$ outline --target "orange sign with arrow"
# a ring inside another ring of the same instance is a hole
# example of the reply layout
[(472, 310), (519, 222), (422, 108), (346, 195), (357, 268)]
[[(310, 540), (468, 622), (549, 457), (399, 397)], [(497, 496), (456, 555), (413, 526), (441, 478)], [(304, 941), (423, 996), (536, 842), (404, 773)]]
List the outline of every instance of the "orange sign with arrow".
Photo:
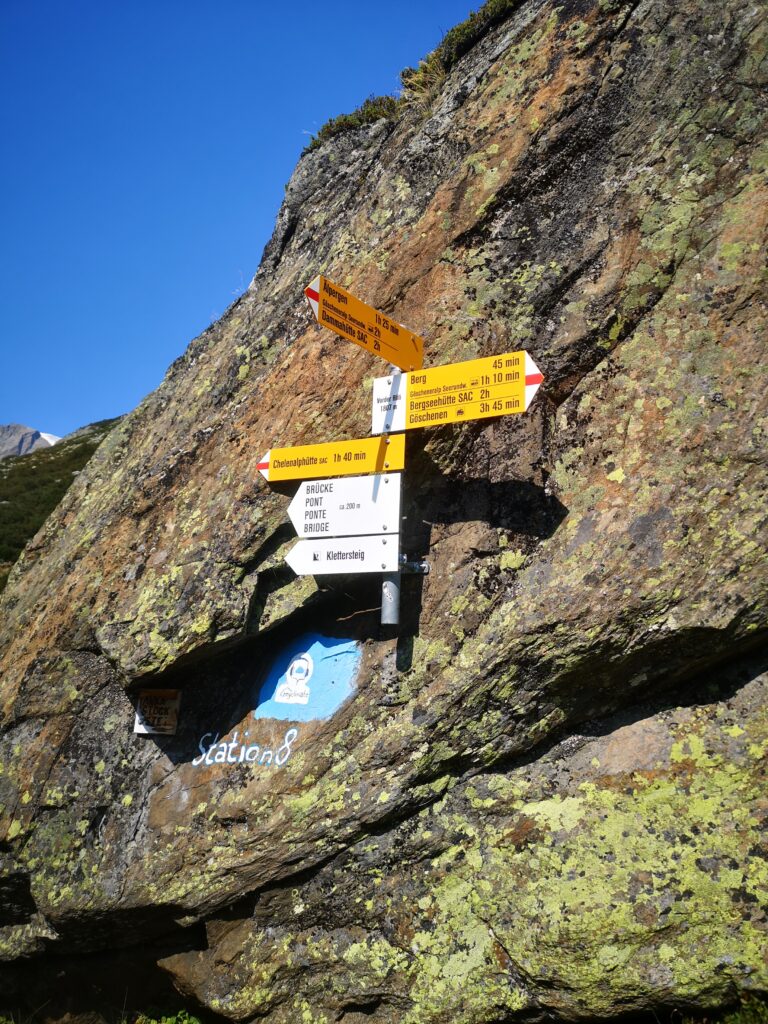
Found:
[(403, 470), (405, 462), (405, 450), (404, 435), (400, 434), (391, 438), (375, 437), (271, 449), (267, 451), (258, 464), (257, 468), (268, 482), (273, 482), (298, 479), (303, 480)]
[(317, 321), (341, 337), (358, 345), (367, 351), (407, 371), (418, 370), (423, 366), (423, 338), (357, 298), (345, 289), (320, 275), (305, 290), (305, 295)]
[(526, 412), (544, 378), (530, 354), (523, 350), (451, 364), (446, 364), (407, 374), (397, 373), (373, 381), (372, 434), (379, 434)]

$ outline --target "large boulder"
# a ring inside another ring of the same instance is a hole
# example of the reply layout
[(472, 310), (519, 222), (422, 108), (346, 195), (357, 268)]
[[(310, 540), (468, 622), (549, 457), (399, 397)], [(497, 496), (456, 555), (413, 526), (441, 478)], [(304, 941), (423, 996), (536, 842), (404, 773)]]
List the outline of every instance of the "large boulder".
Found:
[[(766, 589), (766, 203), (765, 8), (727, 0), (716, 9), (700, 0), (527, 0), (450, 66), (440, 89), (391, 121), (353, 129), (306, 153), (290, 181), (274, 235), (251, 287), (170, 369), (162, 385), (114, 429), (15, 567), (2, 600), (0, 786), (3, 870), (0, 985), (13, 994), (53, 976), (64, 993), (82, 955), (98, 953), (119, 975), (140, 962), (209, 1009), (233, 1019), (490, 1022), (555, 1013), (572, 1020), (673, 1006), (708, 1009), (768, 985), (764, 824)], [(313, 324), (301, 291), (321, 271), (425, 336), (427, 366), (526, 347), (546, 376), (528, 415), (413, 432), (407, 437), (403, 550), (430, 561), (431, 575), (404, 581), (400, 635), (378, 627), (378, 577), (295, 578), (282, 560), (292, 541), (286, 494), (269, 488), (256, 468), (267, 448), (368, 434), (371, 380), (387, 367)], [(341, 697), (316, 716), (267, 711), (268, 685), (310, 643), (355, 650), (353, 669), (331, 679)], [(148, 687), (182, 692), (176, 735), (133, 734), (137, 692)]]

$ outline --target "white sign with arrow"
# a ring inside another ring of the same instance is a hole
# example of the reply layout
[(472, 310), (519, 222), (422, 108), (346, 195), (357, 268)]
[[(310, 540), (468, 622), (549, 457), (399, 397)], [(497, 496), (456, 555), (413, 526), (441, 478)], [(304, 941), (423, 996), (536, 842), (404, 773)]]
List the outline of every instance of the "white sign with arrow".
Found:
[(375, 573), (397, 572), (399, 568), (399, 535), (378, 535), (336, 539), (300, 540), (284, 559), (297, 575), (309, 575)]
[(396, 534), (400, 531), (401, 474), (377, 474), (373, 475), (308, 481), (302, 483), (288, 508), (288, 513), (299, 537), (329, 537), (369, 535), (374, 532)]

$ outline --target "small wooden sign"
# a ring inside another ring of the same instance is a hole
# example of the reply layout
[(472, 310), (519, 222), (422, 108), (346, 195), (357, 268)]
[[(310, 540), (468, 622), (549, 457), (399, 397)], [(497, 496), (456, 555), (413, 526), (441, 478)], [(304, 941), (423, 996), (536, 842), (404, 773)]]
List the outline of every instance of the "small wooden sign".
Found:
[(155, 689), (139, 691), (134, 727), (134, 733), (141, 734), (153, 734), (174, 735), (177, 730), (178, 717), (180, 702), (180, 691), (171, 689)]

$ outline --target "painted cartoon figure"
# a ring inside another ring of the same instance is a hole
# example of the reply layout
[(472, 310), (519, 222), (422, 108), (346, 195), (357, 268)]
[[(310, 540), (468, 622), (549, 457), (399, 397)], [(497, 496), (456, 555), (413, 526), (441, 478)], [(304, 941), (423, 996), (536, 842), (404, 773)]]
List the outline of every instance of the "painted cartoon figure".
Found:
[(311, 656), (305, 652), (294, 657), (285, 673), (285, 679), (279, 683), (273, 698), (276, 703), (308, 705), (310, 697), (310, 689), (308, 684), (313, 674), (314, 666)]
[(258, 689), (254, 695), (253, 718), (257, 720), (296, 722), (322, 721), (332, 716), (355, 691), (356, 679), (362, 656), (360, 646), (355, 639), (324, 636), (318, 633), (305, 633), (297, 637), (276, 654), (266, 672), (258, 675)]

